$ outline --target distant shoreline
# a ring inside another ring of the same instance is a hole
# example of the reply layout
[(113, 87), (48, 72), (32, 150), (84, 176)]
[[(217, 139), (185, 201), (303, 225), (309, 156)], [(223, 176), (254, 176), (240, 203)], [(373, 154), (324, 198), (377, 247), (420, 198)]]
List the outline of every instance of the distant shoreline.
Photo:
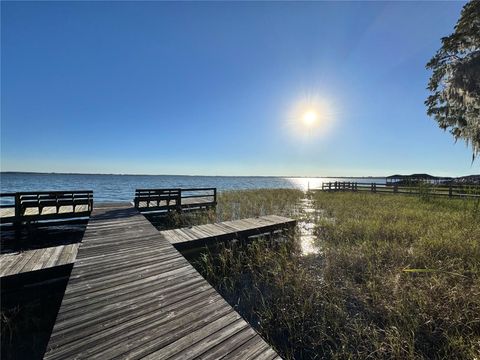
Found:
[(197, 175), (175, 174), (131, 174), (109, 173), (74, 173), (52, 172), (37, 172), (15, 171), (1, 171), (0, 176), (4, 174), (24, 174), (47, 175), (89, 175), (112, 176), (166, 176), (177, 177), (181, 176), (186, 177), (229, 177), (236, 178), (240, 177), (247, 178), (338, 178), (342, 179), (343, 178), (347, 179), (354, 178), (359, 179), (380, 178), (384, 178), (387, 176), (298, 176), (276, 175)]

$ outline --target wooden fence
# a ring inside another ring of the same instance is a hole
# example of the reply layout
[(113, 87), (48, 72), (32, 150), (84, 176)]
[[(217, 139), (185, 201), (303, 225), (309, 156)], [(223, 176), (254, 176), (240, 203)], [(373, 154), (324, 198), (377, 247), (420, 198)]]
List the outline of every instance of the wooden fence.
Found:
[(434, 186), (427, 184), (414, 185), (408, 186), (390, 185), (374, 183), (342, 182), (327, 182), (322, 184), (321, 191), (345, 191), (381, 193), (398, 194), (443, 196), (448, 197), (461, 197), (480, 198), (480, 186), (472, 185), (440, 185)]

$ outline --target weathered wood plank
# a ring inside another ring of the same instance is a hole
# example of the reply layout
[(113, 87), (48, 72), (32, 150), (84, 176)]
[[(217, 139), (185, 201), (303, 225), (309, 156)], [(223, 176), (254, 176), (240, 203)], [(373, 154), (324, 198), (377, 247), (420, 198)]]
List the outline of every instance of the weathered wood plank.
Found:
[(231, 336), (219, 344), (210, 348), (206, 348), (202, 354), (197, 359), (210, 360), (217, 359), (221, 358), (224, 353), (228, 352), (232, 352), (254, 337), (258, 336), (256, 332), (250, 327), (246, 325), (246, 327), (235, 333)]
[(66, 245), (63, 245), (24, 251), (23, 252), (0, 254), (0, 277), (15, 275), (21, 273), (43, 269), (69, 264), (74, 262), (76, 255), (78, 244), (70, 244)]
[[(109, 207), (94, 210), (78, 252), (77, 259), (71, 274), (44, 359), (82, 358), (95, 359), (128, 358), (192, 358), (212, 350), (216, 356), (229, 358), (230, 352), (237, 350), (239, 344), (228, 340), (240, 333), (243, 341), (240, 345), (249, 348), (251, 339), (258, 339), (251, 346), (250, 353), (255, 354), (270, 347), (261, 338), (201, 276), (166, 239), (135, 209)], [(183, 229), (170, 231), (170, 236), (178, 240), (194, 241), (199, 236), (209, 236), (222, 235), (226, 230), (209, 225), (191, 231)], [(50, 255), (57, 258), (65, 255), (63, 250)]]
[(204, 241), (208, 239), (223, 239), (229, 237), (237, 237), (257, 235), (267, 234), (275, 230), (280, 230), (292, 227), (296, 224), (295, 220), (289, 218), (277, 216), (263, 216), (265, 217), (243, 219), (214, 224), (202, 225), (172, 230), (160, 231), (161, 235), (165, 237), (170, 243), (176, 246), (184, 246), (188, 244), (194, 245), (196, 241)]
[(237, 313), (236, 317), (231, 315), (229, 319), (222, 318), (170, 344), (162, 349), (147, 356), (146, 359), (166, 359), (170, 356), (176, 356), (182, 358), (194, 358), (205, 352), (206, 349), (213, 348), (236, 333), (249, 327)]

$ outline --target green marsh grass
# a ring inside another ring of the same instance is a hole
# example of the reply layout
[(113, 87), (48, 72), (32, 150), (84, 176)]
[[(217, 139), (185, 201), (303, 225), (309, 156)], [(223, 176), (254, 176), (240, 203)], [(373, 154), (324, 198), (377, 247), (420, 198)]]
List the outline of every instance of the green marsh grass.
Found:
[[(213, 251), (205, 251), (194, 264), (206, 278), (274, 347), (284, 358), (309, 359), (323, 358), (340, 359), (415, 359), (446, 358), (471, 359), (480, 358), (480, 222), (476, 200), (448, 199), (433, 197), (354, 193), (329, 193), (318, 192), (307, 194), (324, 216), (316, 220), (315, 233), (321, 251), (318, 255), (302, 256), (298, 245), (299, 235), (273, 243), (267, 238), (245, 243), (233, 242)], [(218, 214), (209, 220), (224, 220), (274, 213), (299, 217), (308, 216), (298, 211), (299, 201), (304, 195), (286, 190), (259, 190), (251, 192), (237, 191), (220, 196)]]
[(206, 211), (185, 212), (181, 214), (171, 211), (166, 220), (164, 216), (148, 215), (149, 220), (159, 229), (181, 227), (246, 218), (273, 214), (287, 216), (292, 216), (301, 210), (300, 200), (305, 196), (302, 191), (294, 189), (252, 189), (254, 190), (230, 191), (220, 192), (217, 197), (218, 204), (215, 210), (211, 209)]

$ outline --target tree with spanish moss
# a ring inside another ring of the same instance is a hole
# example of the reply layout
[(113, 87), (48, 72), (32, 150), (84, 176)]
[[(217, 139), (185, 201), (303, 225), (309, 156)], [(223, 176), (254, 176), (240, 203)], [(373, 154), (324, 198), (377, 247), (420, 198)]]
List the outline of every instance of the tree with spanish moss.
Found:
[(431, 93), (425, 102), (427, 109), (427, 114), (434, 117), (441, 129), (448, 130), (454, 136), (455, 140), (462, 139), (472, 146), (473, 160), (480, 152), (480, 0), (472, 0), (463, 7), (461, 15), (454, 29), (453, 35), (442, 38), (442, 46), (431, 60), (425, 66), (433, 71), (428, 86)]

